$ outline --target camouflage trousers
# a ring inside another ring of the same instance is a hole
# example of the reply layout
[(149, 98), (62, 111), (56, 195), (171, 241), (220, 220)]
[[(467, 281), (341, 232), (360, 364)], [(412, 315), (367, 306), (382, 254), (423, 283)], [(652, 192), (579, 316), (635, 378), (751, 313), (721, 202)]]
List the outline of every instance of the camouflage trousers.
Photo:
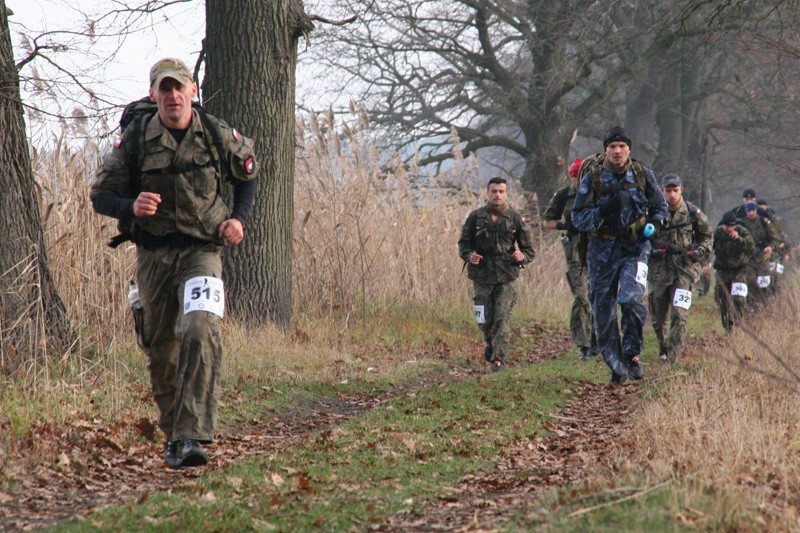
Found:
[(591, 306), (588, 296), (588, 267), (581, 263), (578, 250), (579, 235), (575, 235), (568, 238), (566, 242), (562, 239), (567, 267), (566, 277), (573, 299), (570, 314), (570, 329), (572, 340), (578, 348), (590, 348), (594, 351), (598, 350), (594, 335)]
[(475, 281), (473, 282), (474, 294), (473, 302), (476, 307), (482, 306), (484, 323), (478, 323), (483, 333), (486, 345), (490, 350), (494, 359), (505, 360), (511, 330), (510, 321), (511, 312), (516, 300), (515, 281), (493, 284), (486, 284)]
[[(655, 275), (648, 279), (649, 290), (648, 305), (653, 327), (660, 347), (660, 354), (666, 354), (669, 361), (673, 362), (682, 349), (686, 335), (686, 325), (689, 309), (673, 304), (676, 297), (676, 290), (688, 291), (689, 303), (690, 305), (694, 289), (694, 277), (684, 275), (661, 277)], [(651, 262), (651, 274), (655, 273)], [(684, 294), (682, 300), (687, 301)]]
[[(747, 303), (752, 307), (756, 309), (760, 309), (766, 306), (768, 300), (774, 293), (774, 288), (775, 272), (771, 272), (764, 261), (755, 261), (747, 264), (746, 270), (746, 274), (748, 289)], [(767, 286), (759, 286), (765, 284)]]
[(218, 393), (222, 354), (220, 317), (208, 311), (195, 311), (184, 313), (184, 290), (186, 281), (197, 276), (222, 278), (222, 267), (219, 246), (211, 244), (180, 249), (163, 247), (151, 251), (137, 246), (137, 273), (141, 300), (143, 304), (139, 335), (140, 343), (147, 356), (153, 394), (158, 410), (158, 425), (169, 440), (193, 439), (206, 443), (213, 440), (218, 406)]
[(740, 283), (747, 286), (747, 274), (745, 268), (737, 270), (716, 270), (715, 300), (719, 308), (722, 324), (726, 331), (730, 331), (734, 325), (738, 324), (746, 310), (746, 297), (742, 296), (732, 296), (731, 293), (733, 283)]

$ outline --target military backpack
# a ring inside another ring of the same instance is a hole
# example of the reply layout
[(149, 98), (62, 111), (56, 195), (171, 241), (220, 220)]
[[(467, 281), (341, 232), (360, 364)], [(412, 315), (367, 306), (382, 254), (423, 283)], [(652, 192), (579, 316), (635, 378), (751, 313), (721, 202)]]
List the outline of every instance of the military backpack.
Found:
[[(140, 193), (141, 168), (144, 156), (145, 133), (148, 122), (158, 113), (157, 104), (147, 96), (131, 102), (125, 106), (119, 120), (119, 126), (123, 141), (127, 147), (128, 171), (131, 182), (131, 192), (135, 198)], [(218, 124), (210, 119), (206, 110), (199, 102), (192, 101), (192, 108), (197, 111), (202, 123), (203, 131), (211, 158), (209, 163), (223, 179), (227, 179), (231, 174), (227, 164), (223, 164), (222, 136)], [(118, 228), (120, 233), (112, 238), (108, 244), (113, 249), (125, 242), (132, 239), (132, 231), (133, 217), (119, 220)], [(190, 168), (170, 168), (171, 172), (178, 173), (193, 170)]]
[[(600, 196), (605, 193), (614, 192), (619, 189), (610, 188), (603, 185), (602, 175), (603, 165), (605, 158), (605, 154), (600, 153), (596, 153), (584, 159), (580, 167), (578, 175), (582, 178), (588, 171), (591, 176), (591, 195), (587, 201), (594, 201)], [(646, 175), (643, 164), (638, 160), (631, 158), (631, 166), (635, 179), (635, 183), (626, 183), (621, 186), (622, 189), (638, 188), (642, 193), (646, 193)]]

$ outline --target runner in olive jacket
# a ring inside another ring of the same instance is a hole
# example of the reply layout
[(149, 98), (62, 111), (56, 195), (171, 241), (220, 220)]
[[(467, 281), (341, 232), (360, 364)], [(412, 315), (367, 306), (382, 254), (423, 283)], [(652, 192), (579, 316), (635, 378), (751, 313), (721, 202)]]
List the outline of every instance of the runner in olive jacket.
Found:
[(510, 331), (510, 315), (516, 299), (515, 282), (523, 265), (533, 260), (535, 254), (527, 225), (521, 215), (507, 205), (507, 182), (503, 178), (493, 177), (487, 187), (488, 200), (486, 205), (470, 213), (462, 229), (458, 244), (460, 257), (467, 264), (468, 276), (473, 282), (474, 294), (474, 309), (478, 323), (483, 332), (486, 345), (484, 355), (494, 371), (501, 370), (504, 366)]
[(713, 265), (716, 272), (716, 280), (715, 299), (719, 308), (723, 327), (729, 332), (739, 322), (746, 308), (746, 300), (748, 292), (747, 279), (747, 265), (748, 261), (755, 251), (756, 247), (753, 238), (745, 227), (739, 224), (735, 214), (727, 211), (714, 234), (714, 249), (715, 259)]
[(677, 174), (666, 174), (662, 179), (662, 191), (666, 200), (669, 214), (666, 227), (659, 228), (651, 240), (653, 247), (648, 263), (648, 301), (652, 324), (660, 346), (659, 361), (674, 363), (683, 346), (686, 333), (686, 321), (693, 298), (694, 289), (700, 275), (701, 263), (709, 257), (712, 251), (713, 231), (701, 210), (683, 198), (682, 180)]

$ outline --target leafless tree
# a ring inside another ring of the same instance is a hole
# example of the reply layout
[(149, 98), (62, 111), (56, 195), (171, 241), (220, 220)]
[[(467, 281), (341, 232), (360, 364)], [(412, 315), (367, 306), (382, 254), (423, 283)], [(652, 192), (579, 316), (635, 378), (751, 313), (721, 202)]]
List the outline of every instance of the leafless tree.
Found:
[(206, 0), (206, 75), (203, 87), (204, 101), (211, 112), (225, 118), (256, 141), (258, 159), (261, 165), (256, 203), (247, 228), (247, 235), (241, 246), (227, 250), (224, 256), (227, 288), (231, 310), (240, 317), (253, 321), (270, 320), (287, 327), (292, 317), (292, 246), (295, 139), (295, 70), (297, 59), (297, 41), (313, 28), (311, 19), (305, 12), (301, 0), (277, 0), (269, 2), (253, 2), (246, 0)]
[(48, 353), (60, 354), (71, 345), (71, 332), (64, 305), (56, 289), (50, 271), (44, 244), (44, 235), (30, 158), (19, 88), (19, 80), (13, 54), (5, 2), (0, 0), (0, 136), (4, 139), (0, 151), (0, 226), (0, 325), (0, 368), (7, 373), (15, 372), (27, 362)]
[(522, 162), (521, 183), (526, 190), (549, 195), (564, 174), (564, 159), (576, 130), (600, 138), (604, 129), (622, 120), (611, 98), (630, 82), (646, 77), (653, 62), (690, 37), (707, 35), (711, 27), (724, 21), (732, 4), (719, 7), (697, 0), (666, 2), (658, 0), (599, 2), (584, 0), (549, 1), (539, 0), (382, 0), (340, 0), (338, 8), (359, 13), (363, 17), (355, 27), (326, 29), (323, 33), (324, 42), (310, 51), (314, 61), (325, 62), (338, 77), (337, 91), (359, 87), (359, 98), (366, 103), (374, 123), (388, 129), (405, 155), (420, 151), (422, 163), (440, 163), (453, 156), (447, 147), (453, 128), (461, 139), (463, 154), (491, 148), (513, 153)]

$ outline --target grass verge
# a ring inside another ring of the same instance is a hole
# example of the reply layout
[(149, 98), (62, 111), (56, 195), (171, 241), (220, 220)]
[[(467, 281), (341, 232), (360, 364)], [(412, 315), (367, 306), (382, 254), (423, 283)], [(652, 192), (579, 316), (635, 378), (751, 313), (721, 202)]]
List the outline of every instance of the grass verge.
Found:
[(314, 434), (300, 445), (269, 456), (243, 461), (228, 469), (203, 478), (172, 493), (150, 495), (139, 504), (110, 507), (82, 520), (63, 524), (58, 528), (65, 531), (138, 529), (161, 530), (248, 530), (255, 529), (306, 530), (318, 527), (334, 531), (380, 524), (397, 511), (418, 512), (430, 501), (449, 496), (466, 475), (493, 469), (497, 452), (521, 439), (529, 439), (541, 433), (542, 414), (554, 411), (574, 394), (573, 385), (582, 379), (601, 380), (599, 365), (575, 365), (571, 355), (541, 364), (413, 392), (342, 426)]

